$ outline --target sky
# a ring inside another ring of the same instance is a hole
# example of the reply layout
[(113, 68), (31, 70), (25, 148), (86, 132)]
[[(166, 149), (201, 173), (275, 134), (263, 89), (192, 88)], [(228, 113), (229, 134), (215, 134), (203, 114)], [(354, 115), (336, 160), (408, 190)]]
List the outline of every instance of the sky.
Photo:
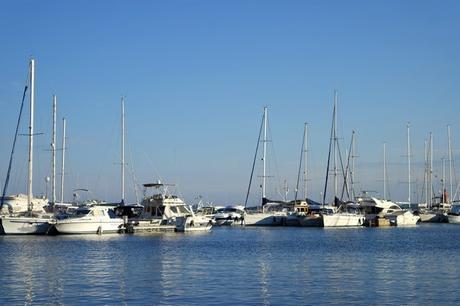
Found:
[[(431, 131), (434, 138), (435, 190), (439, 190), (442, 173), (441, 160), (447, 158), (447, 125), (451, 125), (453, 156), (453, 186), (455, 191), (460, 138), (458, 85), (460, 81), (460, 1), (257, 1), (195, 1), (181, 0), (159, 1), (0, 1), (0, 140), (0, 184), (4, 183), (23, 89), (26, 83), (29, 58), (36, 59), (36, 97), (35, 130), (43, 134), (35, 136), (34, 194), (51, 194), (45, 178), (50, 175), (50, 158), (52, 95), (58, 95), (58, 141), (62, 136), (62, 118), (67, 120), (67, 144), (64, 199), (70, 201), (76, 188), (87, 188), (89, 192), (78, 192), (80, 199), (95, 198), (110, 201), (120, 201), (120, 97), (125, 95), (126, 145), (126, 202), (136, 202), (143, 192), (136, 194), (134, 186), (159, 180), (177, 185), (176, 192), (192, 205), (199, 199), (221, 205), (244, 203), (264, 107), (268, 107), (269, 136), (267, 193), (269, 198), (276, 199), (284, 196), (283, 185), (288, 185), (287, 198), (293, 199), (299, 164), (304, 123), (308, 122), (308, 196), (319, 201), (324, 188), (332, 115), (334, 89), (338, 91), (338, 130), (342, 154), (348, 148), (353, 129), (356, 133), (355, 191), (370, 190), (383, 194), (383, 142), (387, 147), (388, 190), (393, 201), (408, 200), (407, 123), (410, 122), (411, 158), (411, 197), (414, 202), (421, 198), (424, 168), (424, 143)], [(8, 194), (27, 193), (27, 137), (19, 137)], [(258, 155), (248, 206), (260, 203), (261, 159)], [(22, 119), (20, 132), (25, 133), (28, 125), (27, 110)], [(449, 178), (449, 162), (444, 175)], [(58, 174), (61, 166), (58, 150)]]

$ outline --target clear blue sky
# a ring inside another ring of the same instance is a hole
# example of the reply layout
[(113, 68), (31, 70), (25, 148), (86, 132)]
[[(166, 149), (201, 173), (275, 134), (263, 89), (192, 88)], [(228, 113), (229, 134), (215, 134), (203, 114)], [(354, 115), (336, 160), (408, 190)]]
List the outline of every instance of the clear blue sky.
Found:
[[(270, 197), (275, 198), (279, 183), (286, 179), (292, 192), (296, 178), (304, 121), (309, 123), (310, 196), (317, 200), (324, 183), (334, 88), (339, 91), (339, 131), (344, 152), (349, 143), (352, 129), (357, 133), (356, 175), (359, 189), (382, 191), (382, 144), (387, 141), (391, 197), (396, 200), (407, 200), (407, 173), (404, 155), (406, 150), (406, 122), (410, 121), (414, 165), (412, 171), (420, 186), (423, 175), (423, 143), (431, 130), (435, 135), (436, 174), (441, 175), (440, 159), (447, 154), (446, 124), (452, 124), (453, 148), (459, 147), (460, 21), (460, 1), (48, 1), (0, 1), (0, 140), (0, 181), (3, 185), (21, 95), (27, 73), (28, 60), (32, 55), (36, 60), (36, 130), (45, 134), (36, 137), (35, 194), (45, 193), (45, 177), (49, 175), (50, 161), (51, 97), (57, 94), (59, 122), (65, 116), (68, 121), (68, 145), (66, 199), (70, 201), (73, 188), (89, 188), (93, 197), (109, 200), (119, 200), (120, 95), (126, 95), (127, 155), (138, 183), (159, 179), (178, 184), (181, 195), (191, 203), (199, 195), (214, 203), (231, 204), (244, 202), (263, 106), (268, 106), (274, 154), (269, 152), (271, 162)], [(24, 137), (19, 140), (10, 193), (25, 192), (27, 143)], [(134, 201), (132, 177), (128, 171), (127, 186), (128, 202)], [(257, 170), (252, 200), (255, 204), (260, 193)], [(26, 131), (26, 115), (21, 130)]]

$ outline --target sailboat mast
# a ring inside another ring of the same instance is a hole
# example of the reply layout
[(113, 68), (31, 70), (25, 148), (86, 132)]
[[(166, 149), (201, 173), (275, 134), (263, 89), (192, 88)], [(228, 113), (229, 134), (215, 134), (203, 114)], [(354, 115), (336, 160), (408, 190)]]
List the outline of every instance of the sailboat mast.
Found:
[(408, 121), (407, 126), (407, 149), (408, 167), (408, 199), (409, 207), (410, 209), (411, 199), (411, 157), (410, 138), (410, 124)]
[(337, 157), (338, 159), (337, 152), (337, 102), (337, 90), (334, 90), (334, 121), (333, 138), (333, 142), (334, 162), (334, 168), (333, 172), (334, 176), (334, 201), (337, 196), (338, 191), (337, 190), (338, 186), (338, 182), (337, 163), (338, 165)]
[(125, 194), (125, 123), (124, 102), (124, 96), (122, 96), (121, 99), (121, 151), (121, 203), (124, 204)]
[(307, 199), (308, 189), (307, 180), (308, 182), (308, 160), (307, 156), (308, 152), (308, 123), (305, 123), (304, 136), (304, 155), (303, 153), (304, 161), (304, 186), (304, 197), (302, 197), (306, 200)]
[(429, 171), (430, 189), (430, 208), (432, 207), (433, 197), (433, 150), (433, 135), (431, 131), (430, 133), (430, 167)]
[(428, 147), (427, 140), (425, 140), (424, 145), (424, 149), (425, 169), (424, 174), (425, 200), (425, 204), (428, 205), (428, 174), (429, 170), (428, 163)]
[(452, 170), (452, 155), (451, 138), (451, 134), (450, 125), (447, 126), (448, 132), (448, 149), (449, 167), (449, 175), (450, 191), (451, 203), (453, 199), (453, 180), (452, 175), (453, 177)]
[(52, 116), (53, 118), (52, 135), (51, 149), (52, 155), (52, 164), (51, 183), (51, 187), (52, 191), (51, 196), (51, 203), (55, 204), (56, 200), (56, 118), (57, 100), (56, 95), (53, 95), (53, 107)]
[(66, 141), (66, 120), (67, 119), (63, 118), (63, 126), (62, 145), (62, 156), (61, 163), (62, 167), (61, 172), (61, 185), (60, 202), (63, 203), (64, 203), (64, 187), (65, 167), (65, 161)]
[(353, 129), (352, 133), (352, 137), (351, 156), (351, 163), (352, 161), (351, 173), (350, 178), (351, 176), (351, 182), (350, 186), (351, 188), (351, 192), (352, 200), (354, 200), (355, 194), (354, 184), (355, 180), (355, 156), (356, 158), (355, 151), (355, 132)]
[(31, 58), (30, 63), (30, 106), (29, 129), (29, 146), (28, 169), (28, 211), (30, 211), (34, 208), (32, 206), (33, 180), (33, 146), (34, 124), (34, 104), (35, 94), (34, 90), (35, 74), (35, 60)]
[(268, 114), (267, 107), (264, 107), (264, 123), (263, 142), (263, 155), (262, 159), (263, 163), (262, 185), (262, 204), (265, 204), (266, 198), (266, 156), (267, 136), (267, 116)]
[(441, 194), (442, 203), (446, 203), (445, 194), (445, 177), (446, 179), (445, 170), (445, 158), (443, 158), (441, 159), (442, 163), (442, 185), (441, 183), (442, 187)]
[(387, 176), (386, 171), (386, 142), (384, 142), (383, 145), (383, 196), (384, 200), (388, 199), (386, 197), (387, 194), (386, 189), (386, 180)]

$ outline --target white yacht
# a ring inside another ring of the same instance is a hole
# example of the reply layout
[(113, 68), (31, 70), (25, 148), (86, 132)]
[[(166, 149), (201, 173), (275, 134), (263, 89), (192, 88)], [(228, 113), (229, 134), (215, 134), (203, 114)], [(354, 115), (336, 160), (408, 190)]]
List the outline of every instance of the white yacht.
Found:
[(56, 220), (55, 227), (58, 233), (63, 234), (91, 234), (114, 233), (121, 232), (123, 229), (123, 219), (118, 217), (115, 212), (115, 205), (100, 205), (96, 204), (91, 206), (83, 206), (76, 209), (73, 213), (62, 219)]
[(448, 218), (448, 222), (454, 224), (460, 224), (460, 204), (454, 204), (454, 206), (453, 204), (450, 212), (449, 212), (447, 216)]
[[(281, 203), (275, 203), (267, 202), (261, 207), (254, 207), (246, 208), (244, 218), (244, 225), (249, 226), (278, 226), (285, 225), (288, 214), (286, 209), (283, 209)], [(263, 198), (263, 204), (265, 201)]]
[[(24, 213), (24, 212), (28, 211), (28, 196), (24, 194), (18, 194), (16, 195), (5, 196), (2, 200), (3, 204), (0, 214), (4, 215)], [(32, 197), (32, 201), (33, 207), (35, 213), (45, 213), (44, 207), (48, 206), (48, 200), (44, 197)]]
[(328, 208), (323, 209), (322, 215), (323, 227), (359, 227), (364, 225), (365, 221), (365, 216), (360, 212), (359, 208), (356, 204), (352, 203), (348, 203), (336, 209)]
[[(192, 231), (206, 231), (211, 229), (212, 225), (211, 218), (201, 215), (195, 215), (189, 206), (186, 205), (183, 200), (169, 192), (168, 188), (175, 185), (169, 184), (164, 184), (159, 181), (155, 183), (144, 184), (145, 194), (141, 204), (144, 208), (143, 212), (137, 217), (129, 219), (127, 223), (127, 232), (152, 232), (175, 231), (185, 232)], [(151, 195), (147, 195), (147, 190), (151, 188), (157, 190)]]
[(323, 227), (323, 222), (321, 214), (321, 206), (307, 204), (307, 201), (294, 201), (298, 203), (294, 205), (294, 209), (292, 213), (288, 214), (286, 218), (286, 225), (289, 226), (312, 227)]
[(227, 206), (223, 208), (219, 208), (215, 213), (213, 217), (213, 223), (220, 226), (225, 225), (239, 225), (243, 224), (244, 219), (245, 215), (244, 207), (242, 206)]
[(373, 197), (362, 197), (358, 198), (358, 202), (364, 211), (366, 215), (366, 220), (371, 221), (377, 218), (384, 218), (389, 220), (391, 225), (400, 226), (408, 226), (417, 224), (421, 218), (419, 216), (415, 215), (409, 210), (405, 210), (395, 203), (391, 201), (380, 199)]

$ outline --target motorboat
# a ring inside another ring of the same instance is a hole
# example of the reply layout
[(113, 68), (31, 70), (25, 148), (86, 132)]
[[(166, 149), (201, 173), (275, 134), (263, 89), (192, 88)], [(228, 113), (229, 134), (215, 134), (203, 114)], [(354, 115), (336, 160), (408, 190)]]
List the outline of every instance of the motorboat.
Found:
[(216, 211), (213, 217), (213, 223), (219, 226), (228, 225), (242, 225), (245, 217), (245, 213), (244, 208), (243, 206), (228, 206), (221, 208)]
[(454, 204), (451, 209), (449, 213), (447, 214), (448, 220), (449, 223), (456, 224), (460, 224), (460, 204)]
[[(29, 208), (28, 201), (28, 196), (24, 194), (19, 194), (15, 195), (4, 196), (1, 200), (3, 204), (0, 214), (6, 215), (11, 214), (17, 214), (26, 212)], [(32, 206), (35, 213), (43, 213), (45, 212), (44, 208), (48, 205), (48, 199), (45, 197), (32, 197)]]
[(397, 204), (391, 201), (374, 197), (359, 197), (357, 201), (364, 212), (366, 217), (366, 222), (372, 222), (379, 218), (384, 218), (390, 221), (390, 224), (396, 226), (409, 226), (417, 224), (420, 220), (420, 216), (416, 215), (409, 210), (404, 210)]
[(360, 206), (354, 203), (346, 203), (334, 209), (333, 206), (325, 207), (322, 211), (322, 215), (323, 227), (327, 228), (330, 227), (359, 227), (365, 225), (365, 218), (364, 214), (360, 210)]
[[(173, 187), (173, 184), (165, 184), (160, 181), (156, 183), (150, 183), (144, 184), (144, 197), (141, 204), (144, 208), (141, 214), (137, 217), (128, 219), (126, 226), (126, 231), (135, 233), (138, 232), (153, 232), (176, 231), (184, 232), (193, 231), (206, 231), (211, 229), (212, 225), (211, 218), (201, 215), (194, 214), (191, 208), (181, 199), (169, 191), (169, 187)], [(152, 194), (148, 194), (148, 190), (156, 190)]]
[(83, 206), (78, 208), (71, 214), (56, 220), (55, 227), (58, 233), (63, 234), (92, 234), (113, 233), (122, 232), (124, 222), (122, 218), (118, 217), (114, 210), (116, 206), (112, 205), (95, 204), (90, 206)]
[(288, 214), (287, 209), (283, 208), (283, 204), (272, 202), (267, 202), (261, 207), (252, 207), (246, 208), (244, 218), (244, 226), (278, 226), (285, 225)]
[(4, 215), (0, 216), (0, 233), (10, 235), (15, 235), (32, 234), (41, 235), (48, 234), (52, 228), (55, 221), (52, 214), (44, 214), (32, 212), (23, 212), (18, 214), (12, 215)]
[(294, 211), (289, 214), (286, 218), (286, 226), (314, 227), (323, 227), (323, 220), (321, 214), (321, 206), (307, 204), (307, 201), (296, 201), (294, 207)]

